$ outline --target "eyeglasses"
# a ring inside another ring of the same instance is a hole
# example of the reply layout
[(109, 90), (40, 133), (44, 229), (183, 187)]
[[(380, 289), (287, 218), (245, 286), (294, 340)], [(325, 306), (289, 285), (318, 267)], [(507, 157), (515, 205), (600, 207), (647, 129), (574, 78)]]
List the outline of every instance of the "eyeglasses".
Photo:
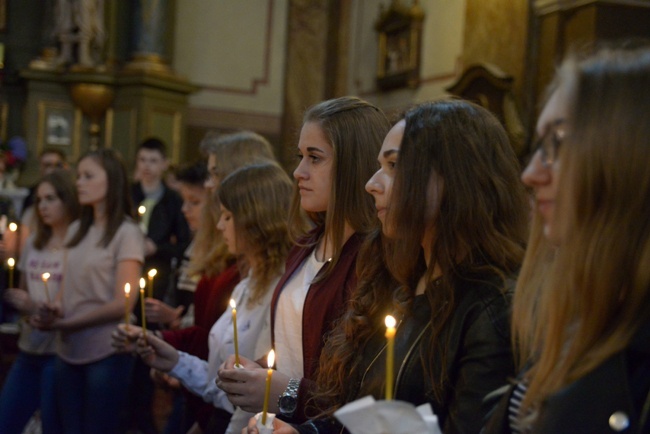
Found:
[(540, 151), (541, 162), (544, 167), (549, 167), (556, 162), (560, 148), (566, 134), (564, 127), (564, 119), (558, 119), (548, 129), (545, 134), (538, 139), (535, 145), (535, 152)]

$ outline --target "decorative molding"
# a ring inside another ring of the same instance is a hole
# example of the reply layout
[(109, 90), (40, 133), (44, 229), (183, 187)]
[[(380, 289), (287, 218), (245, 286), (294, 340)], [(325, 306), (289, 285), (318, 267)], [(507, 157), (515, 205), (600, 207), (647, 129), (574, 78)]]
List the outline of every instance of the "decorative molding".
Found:
[(253, 78), (248, 88), (241, 88), (226, 86), (214, 86), (202, 84), (198, 84), (201, 88), (201, 90), (206, 92), (235, 94), (242, 95), (256, 95), (260, 86), (268, 85), (270, 80), (270, 70), (272, 43), (274, 0), (268, 0), (268, 10), (266, 20), (266, 25), (264, 57), (263, 74), (262, 78)]

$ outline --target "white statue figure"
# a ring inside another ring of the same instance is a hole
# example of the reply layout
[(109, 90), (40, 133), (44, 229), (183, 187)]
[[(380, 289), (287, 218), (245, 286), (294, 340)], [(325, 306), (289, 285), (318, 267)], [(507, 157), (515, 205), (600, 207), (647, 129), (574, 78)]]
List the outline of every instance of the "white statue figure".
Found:
[(104, 0), (56, 0), (54, 10), (55, 18), (54, 33), (60, 43), (60, 53), (57, 63), (61, 65), (73, 63), (73, 45), (77, 43), (77, 64), (83, 67), (94, 67), (102, 63), (101, 55), (103, 51), (105, 39), (104, 18)]

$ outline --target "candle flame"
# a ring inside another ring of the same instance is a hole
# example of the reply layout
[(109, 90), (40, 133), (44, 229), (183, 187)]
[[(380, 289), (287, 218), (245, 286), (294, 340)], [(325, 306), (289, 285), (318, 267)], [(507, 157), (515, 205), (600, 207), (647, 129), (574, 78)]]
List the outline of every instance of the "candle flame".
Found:
[(149, 279), (150, 278), (154, 278), (156, 276), (157, 272), (158, 271), (154, 268), (155, 269), (150, 269), (148, 272)]
[(146, 283), (144, 278), (140, 278), (139, 285), (141, 290), (145, 289)]
[(138, 211), (139, 215), (143, 216), (146, 212), (146, 207), (142, 205), (138, 207)]
[(269, 352), (267, 359), (267, 365), (270, 370), (273, 366), (275, 362), (275, 353), (273, 349)]
[(47, 282), (50, 277), (50, 273), (48, 272), (46, 272), (42, 274), (42, 280), (45, 282)]
[(396, 319), (392, 316), (391, 315), (387, 315), (385, 318), (385, 324), (387, 328), (394, 328), (396, 325)]
[(18, 228), (18, 226), (15, 222), (11, 222), (8, 226), (9, 230), (13, 232), (16, 232)]
[(15, 259), (13, 258), (8, 258), (7, 261), (8, 266), (11, 268), (13, 268), (15, 265)]
[(230, 299), (230, 302), (229, 303), (232, 309), (235, 309), (236, 307), (236, 303), (234, 299)]
[(126, 282), (128, 283), (125, 283), (124, 290), (125, 294), (128, 296), (130, 293), (131, 288), (130, 287), (130, 283)]

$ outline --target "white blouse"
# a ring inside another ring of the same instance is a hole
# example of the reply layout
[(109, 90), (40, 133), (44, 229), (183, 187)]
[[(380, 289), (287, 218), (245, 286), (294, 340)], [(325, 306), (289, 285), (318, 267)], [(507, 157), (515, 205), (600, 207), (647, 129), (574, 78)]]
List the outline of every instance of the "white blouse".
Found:
[[(179, 361), (169, 374), (178, 379), (189, 390), (215, 406), (232, 413), (234, 409), (224, 392), (216, 386), (216, 380), (219, 367), (234, 351), (234, 334), (231, 308), (227, 309), (212, 327), (209, 336), (209, 357), (207, 362), (199, 358), (183, 352), (179, 352)], [(251, 274), (241, 281), (234, 289), (231, 297), (235, 300), (237, 308), (237, 325), (239, 354), (251, 360), (256, 360), (265, 356), (271, 350), (270, 317), (270, 303), (279, 277), (271, 282), (264, 296), (250, 307), (247, 302), (250, 296), (251, 288)], [(238, 409), (231, 421), (228, 432), (240, 432), (253, 414)]]

